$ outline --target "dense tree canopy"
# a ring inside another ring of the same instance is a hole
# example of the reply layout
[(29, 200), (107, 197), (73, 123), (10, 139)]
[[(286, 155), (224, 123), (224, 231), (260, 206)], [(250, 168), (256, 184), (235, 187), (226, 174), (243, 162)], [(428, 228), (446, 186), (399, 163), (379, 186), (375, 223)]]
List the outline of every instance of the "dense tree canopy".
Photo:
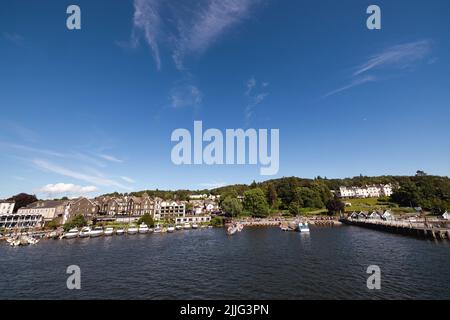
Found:
[(24, 193), (20, 193), (8, 199), (10, 201), (15, 201), (14, 212), (17, 212), (19, 208), (25, 207), (34, 202), (38, 201), (38, 200), (35, 195), (31, 195)]
[(222, 209), (225, 213), (230, 215), (233, 217), (235, 217), (241, 214), (243, 210), (243, 206), (241, 202), (235, 197), (226, 197), (222, 202)]
[(269, 206), (267, 202), (266, 197), (262, 189), (258, 188), (248, 190), (244, 194), (244, 209), (249, 212), (254, 216), (261, 217), (266, 217), (269, 213)]

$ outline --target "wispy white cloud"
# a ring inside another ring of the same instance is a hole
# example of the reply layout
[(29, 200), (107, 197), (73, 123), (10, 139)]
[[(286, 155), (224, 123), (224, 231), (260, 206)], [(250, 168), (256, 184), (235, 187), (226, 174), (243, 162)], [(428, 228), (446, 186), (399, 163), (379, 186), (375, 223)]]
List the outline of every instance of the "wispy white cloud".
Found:
[(199, 189), (200, 188), (211, 189), (219, 188), (227, 185), (227, 183), (223, 182), (211, 182), (207, 183), (202, 183), (198, 184)]
[(133, 179), (129, 177), (125, 176), (121, 176), (121, 179), (129, 183), (134, 183), (137, 182)]
[(58, 157), (65, 157), (66, 155), (57, 151), (40, 148), (32, 147), (25, 145), (11, 143), (1, 142), (0, 140), (0, 145), (6, 147), (21, 151), (42, 154), (47, 156)]
[(432, 41), (428, 40), (422, 40), (418, 41), (396, 45), (390, 47), (372, 56), (365, 62), (356, 67), (351, 77), (350, 83), (337, 89), (331, 91), (322, 97), (325, 98), (345, 91), (358, 86), (371, 82), (378, 81), (386, 77), (375, 76), (374, 73), (383, 69), (387, 70), (398, 69), (406, 69), (415, 65), (429, 56), (432, 51)]
[(82, 195), (94, 192), (98, 190), (98, 188), (94, 186), (81, 186), (72, 184), (62, 183), (58, 183), (54, 184), (48, 184), (44, 186), (37, 190), (38, 192), (43, 193), (50, 195), (62, 195), (60, 194), (69, 195), (67, 194), (76, 195)]
[(246, 85), (247, 89), (245, 93), (247, 96), (250, 95), (251, 92), (256, 85), (256, 81), (254, 77), (252, 77), (247, 81)]
[(132, 41), (135, 46), (137, 45), (139, 37), (138, 33), (142, 31), (146, 43), (147, 43), (151, 50), (156, 63), (157, 68), (161, 69), (161, 62), (158, 42), (161, 31), (161, 19), (159, 11), (162, 3), (158, 0), (134, 0), (134, 10), (133, 22), (134, 28), (132, 37)]
[(260, 1), (257, 0), (209, 0), (200, 2), (202, 6), (197, 9), (192, 17), (187, 21), (183, 19), (187, 12), (182, 12), (183, 17), (178, 13), (178, 38), (176, 42), (176, 47), (173, 54), (174, 60), (179, 68), (182, 66), (182, 60), (186, 54), (195, 53), (201, 53), (217, 40), (227, 31), (239, 23), (248, 16), (253, 5)]
[(324, 95), (325, 98), (339, 93), (345, 91), (354, 87), (362, 85), (366, 83), (376, 81), (377, 79), (376, 77), (372, 76), (365, 76), (363, 77), (357, 78), (353, 80), (350, 84), (347, 85), (332, 91)]
[(123, 163), (123, 160), (119, 159), (116, 157), (111, 155), (105, 154), (100, 154), (97, 156), (105, 160), (116, 163)]
[(170, 103), (173, 108), (177, 108), (189, 106), (198, 107), (202, 102), (203, 96), (200, 90), (195, 86), (191, 84), (185, 84), (187, 85), (182, 85), (174, 87), (171, 92), (170, 97)]
[(262, 0), (194, 0), (187, 5), (184, 0), (178, 0), (174, 3), (161, 0), (134, 0), (134, 8), (132, 42), (137, 45), (139, 38), (143, 38), (151, 49), (154, 58), (158, 69), (161, 67), (161, 63), (159, 43), (165, 40), (169, 44), (173, 59), (178, 69), (183, 69), (183, 60), (186, 55), (196, 53), (202, 53), (223, 35), (227, 31), (248, 17), (253, 6)]
[(251, 77), (246, 83), (246, 89), (245, 94), (247, 98), (248, 102), (245, 108), (245, 117), (247, 122), (253, 114), (255, 107), (264, 101), (269, 94), (266, 89), (269, 83), (265, 82), (261, 85), (261, 89), (258, 90), (258, 84), (255, 78)]
[(39, 169), (75, 179), (93, 184), (97, 186), (101, 186), (116, 187), (124, 189), (129, 189), (128, 187), (112, 179), (105, 178), (104, 176), (94, 175), (87, 174), (83, 172), (78, 172), (64, 167), (45, 160), (39, 159), (35, 159), (31, 162)]
[(3, 32), (2, 35), (4, 39), (18, 46), (22, 46), (24, 43), (24, 38), (20, 34), (13, 32), (12, 33), (8, 32)]
[(384, 51), (372, 56), (368, 61), (357, 67), (355, 73), (354, 71), (353, 76), (357, 76), (363, 73), (376, 69), (388, 67), (404, 69), (423, 59), (431, 53), (432, 49), (432, 42), (428, 40), (422, 40), (414, 42), (401, 44), (390, 47), (385, 50)]

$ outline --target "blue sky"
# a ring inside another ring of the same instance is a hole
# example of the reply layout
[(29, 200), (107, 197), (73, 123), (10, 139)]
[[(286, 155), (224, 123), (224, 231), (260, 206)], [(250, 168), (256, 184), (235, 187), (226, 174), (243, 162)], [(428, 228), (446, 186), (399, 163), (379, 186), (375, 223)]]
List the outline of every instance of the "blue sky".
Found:
[[(359, 175), (413, 174), (418, 168), (437, 175), (448, 175), (450, 171), (450, 72), (449, 1), (375, 1), (382, 11), (382, 29), (370, 31), (366, 27), (366, 8), (375, 2), (358, 0), (334, 1), (217, 0), (173, 1), (152, 0), (96, 1), (39, 1), (3, 0), (0, 4), (0, 148), (0, 199), (19, 192), (37, 193), (41, 197), (85, 194), (94, 195), (112, 191), (124, 192), (143, 189), (208, 188), (220, 185), (265, 180), (256, 165), (206, 166), (175, 166), (170, 159), (172, 131), (178, 128), (192, 129), (194, 120), (202, 120), (204, 128), (278, 128), (280, 132), (280, 170), (276, 176), (325, 177), (343, 177)], [(66, 7), (71, 4), (79, 4), (82, 14), (82, 30), (70, 31), (66, 28)]]

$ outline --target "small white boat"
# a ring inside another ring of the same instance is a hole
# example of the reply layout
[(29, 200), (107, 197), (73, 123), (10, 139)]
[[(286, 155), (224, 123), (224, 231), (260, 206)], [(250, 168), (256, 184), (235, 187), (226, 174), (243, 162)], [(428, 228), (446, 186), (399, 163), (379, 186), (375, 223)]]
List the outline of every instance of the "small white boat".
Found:
[(192, 229), (198, 229), (199, 225), (198, 227), (198, 224), (193, 224), (192, 227)]
[(149, 230), (148, 226), (144, 223), (142, 223), (139, 227), (138, 233), (139, 232), (140, 234), (144, 234), (149, 232)]
[(107, 227), (104, 232), (104, 235), (107, 236), (112, 236), (114, 232), (114, 229), (111, 227)]
[(10, 245), (11, 246), (19, 246), (21, 245), (21, 241), (19, 237), (13, 238), (15, 237), (9, 237), (11, 238), (7, 238), (6, 240)]
[(120, 228), (116, 230), (116, 235), (123, 235), (125, 233), (125, 229), (124, 228)]
[(66, 239), (70, 239), (77, 238), (79, 234), (79, 232), (77, 228), (72, 228), (61, 237), (63, 240), (63, 238)]
[(103, 235), (104, 233), (103, 228), (101, 227), (95, 227), (94, 230), (93, 228), (89, 234), (90, 237), (99, 237)]
[(173, 225), (169, 225), (167, 228), (167, 232), (169, 233), (173, 233), (175, 231), (175, 227)]
[(301, 221), (298, 225), (297, 231), (299, 231), (301, 233), (309, 233), (310, 231), (308, 223), (301, 223)]
[(33, 245), (37, 244), (39, 241), (39, 239), (34, 238), (30, 236), (27, 237), (28, 244)]
[(20, 239), (14, 239), (16, 240), (11, 240), (13, 241), (9, 242), (11, 246), (20, 246), (22, 244)]
[(177, 230), (182, 230), (183, 228), (183, 226), (181, 225), (176, 225), (175, 228)]
[(86, 238), (90, 236), (91, 228), (89, 227), (83, 227), (80, 232), (79, 235), (80, 238)]
[(154, 233), (161, 233), (162, 231), (162, 229), (160, 225), (157, 225), (154, 230)]
[(227, 229), (227, 233), (228, 235), (232, 235), (236, 233), (237, 231), (237, 227), (233, 225), (229, 226)]
[(191, 229), (191, 225), (189, 223), (185, 223), (183, 227), (185, 229)]
[(132, 225), (128, 227), (127, 232), (129, 234), (137, 234), (139, 230), (138, 227), (134, 226), (136, 225)]

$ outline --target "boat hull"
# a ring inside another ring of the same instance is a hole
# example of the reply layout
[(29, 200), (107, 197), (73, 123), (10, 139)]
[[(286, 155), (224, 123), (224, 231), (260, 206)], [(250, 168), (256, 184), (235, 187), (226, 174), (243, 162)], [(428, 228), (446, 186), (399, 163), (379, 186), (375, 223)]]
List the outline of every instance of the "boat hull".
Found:
[(102, 230), (101, 232), (91, 232), (89, 236), (92, 238), (99, 237), (103, 235), (104, 234)]
[(73, 239), (78, 237), (80, 235), (77, 233), (70, 233), (66, 234), (62, 237), (65, 239)]

